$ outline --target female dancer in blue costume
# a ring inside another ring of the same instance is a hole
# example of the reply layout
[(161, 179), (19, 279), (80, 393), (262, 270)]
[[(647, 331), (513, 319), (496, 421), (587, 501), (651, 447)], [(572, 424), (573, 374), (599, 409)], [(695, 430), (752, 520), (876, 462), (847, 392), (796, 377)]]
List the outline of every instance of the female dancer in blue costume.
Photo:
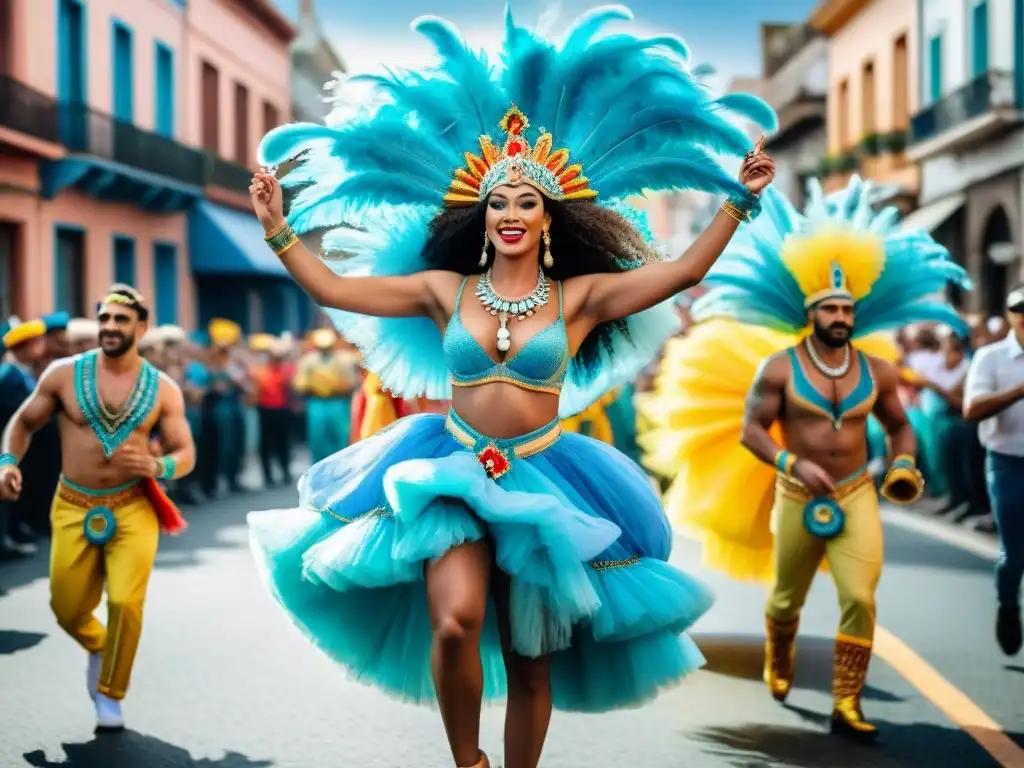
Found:
[[(430, 17), (413, 25), (435, 43), (442, 60), (435, 71), (371, 78), (389, 100), (342, 124), (285, 126), (261, 143), (261, 162), (270, 167), (302, 155), (283, 183), (301, 186), (284, 221), (281, 186), (268, 172), (255, 175), (250, 192), (270, 245), (294, 277), (363, 353), (365, 363), (396, 396), (453, 400), (449, 415), (413, 415), (317, 464), (300, 481), (302, 509), (251, 514), (252, 546), (277, 599), (310, 640), (361, 679), (409, 702), (438, 701), (456, 766), (487, 766), (479, 741), (481, 699), (507, 695), (506, 768), (533, 768), (539, 760), (553, 707), (592, 712), (639, 705), (704, 661), (685, 631), (713, 602), (705, 587), (668, 565), (671, 530), (643, 472), (608, 445), (561, 430), (559, 418), (576, 413), (637, 374), (675, 328), (675, 310), (665, 300), (703, 278), (775, 174), (771, 158), (749, 151), (736, 182), (701, 147), (743, 156), (751, 142), (721, 114), (728, 109), (771, 126), (772, 112), (751, 96), (709, 97), (685, 66), (685, 47), (672, 37), (595, 36), (607, 20), (631, 17), (623, 8), (602, 8), (579, 20), (559, 49), (508, 20), (502, 70), (470, 51), (449, 24)], [(619, 201), (644, 189), (697, 188), (727, 195), (730, 200), (686, 255), (660, 264)], [(331, 226), (319, 259), (298, 242), (296, 232)]]

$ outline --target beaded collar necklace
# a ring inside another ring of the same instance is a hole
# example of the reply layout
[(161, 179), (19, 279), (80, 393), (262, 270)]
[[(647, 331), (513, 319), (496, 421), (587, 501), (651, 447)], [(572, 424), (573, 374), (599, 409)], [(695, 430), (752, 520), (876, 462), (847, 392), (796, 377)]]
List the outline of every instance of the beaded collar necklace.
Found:
[(505, 353), (511, 348), (510, 333), (507, 327), (509, 316), (516, 316), (519, 321), (533, 315), (535, 311), (549, 303), (550, 288), (542, 269), (539, 269), (537, 285), (528, 296), (517, 299), (511, 299), (498, 294), (494, 289), (491, 282), (491, 269), (489, 269), (479, 278), (476, 294), (481, 303), (492, 316), (497, 314), (499, 321), (496, 346), (500, 353)]
[(111, 412), (104, 406), (98, 392), (96, 370), (99, 351), (94, 350), (80, 355), (74, 366), (76, 400), (90, 426), (100, 442), (106, 457), (110, 457), (151, 413), (156, 403), (159, 386), (159, 373), (148, 361), (143, 360), (137, 380), (124, 405), (116, 412)]
[(850, 348), (849, 344), (845, 345), (844, 350), (844, 358), (841, 364), (835, 367), (831, 366), (824, 361), (819, 354), (808, 336), (805, 339), (805, 346), (809, 357), (814, 366), (824, 375), (831, 379), (836, 379), (844, 377), (849, 372), (851, 361)]

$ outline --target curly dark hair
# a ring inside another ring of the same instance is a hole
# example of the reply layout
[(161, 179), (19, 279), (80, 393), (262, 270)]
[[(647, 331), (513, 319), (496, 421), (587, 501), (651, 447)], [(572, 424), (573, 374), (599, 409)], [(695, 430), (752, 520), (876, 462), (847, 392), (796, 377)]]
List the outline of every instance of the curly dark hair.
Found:
[[(612, 210), (589, 201), (555, 201), (544, 197), (544, 209), (551, 215), (550, 234), (555, 265), (544, 272), (555, 281), (588, 274), (624, 272), (631, 268), (658, 258), (642, 236), (624, 216)], [(479, 265), (482, 234), (485, 230), (486, 201), (473, 206), (445, 209), (432, 220), (423, 255), (430, 268), (453, 271), (465, 275), (481, 274), (486, 268)], [(594, 361), (602, 345), (610, 343), (610, 332), (614, 327), (629, 336), (625, 319), (599, 325), (585, 340), (578, 353), (585, 366)], [(494, 260), (494, 247), (490, 244), (488, 266)]]

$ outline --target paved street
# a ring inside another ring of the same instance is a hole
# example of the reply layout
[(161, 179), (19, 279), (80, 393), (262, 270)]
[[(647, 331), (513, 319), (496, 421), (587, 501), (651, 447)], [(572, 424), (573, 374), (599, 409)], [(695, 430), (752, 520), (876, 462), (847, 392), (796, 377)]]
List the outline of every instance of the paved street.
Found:
[[(151, 585), (145, 630), (126, 710), (130, 732), (94, 738), (92, 709), (84, 691), (84, 655), (56, 626), (48, 609), (45, 558), (0, 567), (0, 766), (75, 766), (79, 768), (393, 768), (450, 766), (438, 715), (392, 702), (356, 684), (303, 641), (262, 590), (248, 552), (244, 517), (247, 509), (290, 506), (295, 494), (286, 490), (248, 494), (190, 512), (191, 527), (186, 537), (164, 541)], [(709, 666), (647, 709), (602, 716), (555, 715), (543, 765), (555, 768), (594, 766), (827, 766), (834, 768), (909, 766), (982, 767), (1000, 765), (940, 710), (974, 711), (922, 670), (916, 655), (896, 652), (906, 644), (1024, 748), (1024, 657), (1008, 664), (992, 639), (993, 603), (990, 561), (890, 524), (887, 531), (887, 565), (880, 596), (880, 620), (890, 638), (886, 660), (875, 656), (864, 704), (883, 731), (883, 742), (873, 747), (851, 745), (826, 734), (831, 640), (838, 614), (829, 580), (819, 577), (806, 612), (799, 647), (799, 678), (787, 708), (772, 703), (760, 682), (763, 591), (704, 574), (718, 591), (718, 603), (695, 632)], [(495, 757), (501, 754), (502, 712), (496, 707), (485, 714), (484, 745)], [(681, 565), (696, 562), (695, 546), (680, 540), (674, 557)], [(990, 720), (973, 718), (979, 738), (992, 737)], [(910, 677), (928, 682), (929, 699), (903, 677), (893, 664)], [(1003, 763), (1017, 766), (1023, 753), (1007, 742), (1012, 757)]]

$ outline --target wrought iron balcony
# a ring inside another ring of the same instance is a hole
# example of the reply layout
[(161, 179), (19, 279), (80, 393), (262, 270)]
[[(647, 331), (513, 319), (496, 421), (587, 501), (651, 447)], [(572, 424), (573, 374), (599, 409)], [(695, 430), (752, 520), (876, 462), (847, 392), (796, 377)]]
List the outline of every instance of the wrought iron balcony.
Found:
[(40, 139), (54, 143), (59, 143), (60, 139), (58, 108), (53, 99), (6, 75), (0, 75), (0, 126)]
[(173, 139), (141, 128), (129, 122), (120, 121), (80, 103), (61, 103), (9, 76), (0, 75), (0, 126), (39, 139), (64, 146), (71, 153), (105, 159), (193, 187), (217, 186), (243, 193), (247, 192), (251, 175), (249, 170), (212, 153), (185, 145)]
[(1016, 94), (1013, 72), (990, 70), (916, 114), (911, 121), (909, 156), (914, 162), (942, 152), (963, 149), (1021, 120), (1021, 113)]
[(227, 160), (209, 151), (207, 157), (205, 185), (221, 187), (233, 191), (247, 193), (252, 175), (252, 171), (231, 161)]
[(169, 178), (191, 186), (201, 187), (205, 179), (204, 153), (169, 138), (140, 128), (130, 123), (117, 120), (82, 104), (65, 103), (59, 105), (61, 141), (70, 151), (107, 159), (135, 168)]

